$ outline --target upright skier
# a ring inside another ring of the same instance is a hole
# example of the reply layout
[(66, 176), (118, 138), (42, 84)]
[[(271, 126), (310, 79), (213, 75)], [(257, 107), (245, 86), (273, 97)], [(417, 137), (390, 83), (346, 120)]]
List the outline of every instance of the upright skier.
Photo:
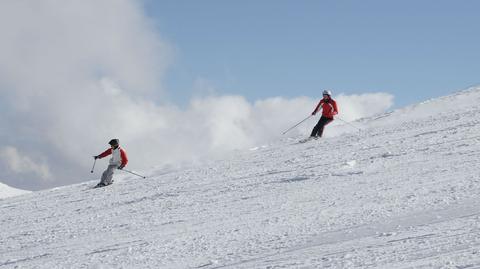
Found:
[(331, 98), (331, 91), (327, 90), (323, 90), (323, 98), (318, 104), (315, 109), (312, 113), (312, 116), (316, 114), (321, 107), (322, 109), (322, 115), (320, 119), (312, 131), (310, 137), (305, 140), (306, 141), (310, 140), (310, 139), (322, 137), (325, 126), (334, 120), (334, 116), (338, 114), (338, 108), (335, 100)]
[(125, 151), (119, 145), (119, 139), (111, 139), (108, 144), (112, 147), (100, 154), (93, 157), (96, 159), (100, 159), (105, 157), (111, 154), (112, 156), (109, 162), (107, 169), (103, 172), (100, 183), (97, 184), (96, 187), (101, 187), (109, 185), (113, 183), (113, 180), (112, 180), (115, 169), (123, 169), (126, 165), (128, 163), (128, 159)]

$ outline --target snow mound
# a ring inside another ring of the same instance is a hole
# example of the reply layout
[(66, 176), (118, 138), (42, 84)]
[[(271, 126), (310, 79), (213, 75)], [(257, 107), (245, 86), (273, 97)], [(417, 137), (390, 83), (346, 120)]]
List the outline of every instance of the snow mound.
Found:
[(473, 87), (466, 90), (459, 91), (454, 94), (446, 96), (425, 101), (421, 103), (409, 106), (381, 115), (364, 120), (375, 126), (389, 124), (399, 124), (400, 122), (416, 120), (431, 117), (440, 118), (443, 116), (456, 115), (461, 116), (466, 111), (478, 108), (480, 101), (480, 87)]
[(30, 193), (30, 191), (23, 190), (14, 188), (2, 183), (0, 183), (0, 199), (16, 196), (28, 193)]
[[(268, 145), (240, 152), (229, 158), (207, 162), (199, 166), (184, 168), (165, 167), (141, 172), (147, 179), (117, 174), (113, 185), (104, 188), (92, 189), (96, 182), (89, 182), (5, 199), (0, 202), (0, 267), (5, 268), (326, 268), (480, 268), (480, 262), (480, 161), (480, 88), (475, 88), (405, 108), (377, 117), (355, 122), (365, 128), (300, 144), (301, 137), (289, 137)], [(330, 132), (349, 126), (330, 126), (325, 132)]]

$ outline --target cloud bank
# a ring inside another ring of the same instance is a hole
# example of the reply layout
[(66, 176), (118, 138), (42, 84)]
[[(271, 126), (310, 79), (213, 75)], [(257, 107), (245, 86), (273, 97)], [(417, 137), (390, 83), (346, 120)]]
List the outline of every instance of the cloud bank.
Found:
[[(319, 100), (306, 97), (288, 99), (277, 97), (251, 103), (241, 96), (207, 96), (194, 98), (186, 108), (182, 109), (173, 104), (159, 103), (166, 90), (162, 86), (162, 80), (172, 59), (172, 46), (163, 41), (145, 16), (140, 2), (127, 0), (79, 1), (62, 1), (56, 0), (34, 1), (0, 1), (0, 167), (2, 180), (10, 186), (33, 190), (97, 179), (104, 167), (99, 162), (95, 175), (89, 173), (93, 160), (92, 156), (104, 150), (110, 138), (119, 138), (130, 156), (129, 168), (138, 170), (160, 164), (197, 160), (211, 156), (217, 156), (235, 149), (245, 149), (276, 138), (287, 128), (309, 115)], [(392, 97), (387, 94), (367, 94), (358, 96), (338, 96), (344, 119), (350, 120), (375, 114), (383, 111), (392, 105)], [(292, 134), (306, 133), (313, 125), (293, 130)]]

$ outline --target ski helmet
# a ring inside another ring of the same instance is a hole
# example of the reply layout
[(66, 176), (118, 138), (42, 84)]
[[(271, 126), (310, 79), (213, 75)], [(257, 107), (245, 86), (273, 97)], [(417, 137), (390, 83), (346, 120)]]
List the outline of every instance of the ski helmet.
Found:
[(112, 146), (119, 145), (119, 139), (111, 139), (108, 144)]
[(326, 95), (331, 96), (332, 94), (333, 93), (329, 90), (324, 90), (323, 93), (323, 95)]

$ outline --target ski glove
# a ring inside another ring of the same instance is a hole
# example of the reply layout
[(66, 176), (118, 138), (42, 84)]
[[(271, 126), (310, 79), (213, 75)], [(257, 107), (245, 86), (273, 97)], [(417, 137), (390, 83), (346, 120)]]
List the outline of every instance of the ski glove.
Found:
[(315, 111), (311, 113), (311, 115), (315, 115), (316, 113), (316, 111)]
[(93, 156), (95, 160), (101, 158), (98, 156)]
[(124, 167), (125, 166), (120, 166), (116, 169), (122, 170)]

